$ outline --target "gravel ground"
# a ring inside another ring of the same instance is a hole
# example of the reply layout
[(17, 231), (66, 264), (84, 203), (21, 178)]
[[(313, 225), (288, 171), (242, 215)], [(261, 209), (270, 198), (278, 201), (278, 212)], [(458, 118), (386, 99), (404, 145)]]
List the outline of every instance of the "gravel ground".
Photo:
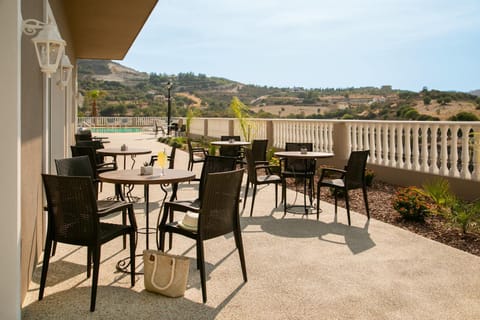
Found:
[[(423, 223), (403, 220), (398, 212), (392, 207), (392, 200), (396, 191), (401, 187), (391, 185), (374, 179), (373, 186), (368, 189), (368, 196), (370, 212), (371, 217), (384, 222), (389, 223), (416, 233), (425, 237), (470, 253), (475, 255), (480, 256), (480, 234), (471, 232), (463, 234), (461, 230), (450, 223), (440, 216), (435, 216), (427, 217)], [(361, 189), (357, 190), (351, 190), (349, 193), (351, 210), (366, 215)], [(333, 204), (335, 201), (328, 188), (322, 188), (320, 199)], [(344, 207), (345, 203), (343, 199), (339, 199), (338, 205)], [(294, 188), (294, 184), (290, 184), (290, 187)]]

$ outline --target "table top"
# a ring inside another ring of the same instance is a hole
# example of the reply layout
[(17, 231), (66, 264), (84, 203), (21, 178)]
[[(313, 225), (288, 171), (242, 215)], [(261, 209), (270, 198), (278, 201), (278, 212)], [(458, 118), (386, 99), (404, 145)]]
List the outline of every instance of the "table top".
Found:
[(96, 152), (101, 154), (108, 155), (134, 155), (147, 154), (151, 153), (151, 150), (144, 148), (130, 148), (130, 147), (126, 150), (122, 151), (120, 147), (116, 148), (105, 148), (96, 150)]
[(140, 175), (140, 169), (120, 170), (106, 172), (99, 174), (100, 181), (121, 184), (167, 184), (188, 181), (195, 178), (195, 173), (191, 171), (176, 169), (164, 169), (164, 173), (162, 176), (162, 169), (154, 167), (152, 175)]
[(211, 143), (212, 145), (225, 146), (244, 146), (252, 144), (250, 143), (252, 142), (244, 141), (237, 141), (235, 140), (231, 142), (229, 141), (212, 141)]
[(299, 151), (280, 151), (273, 154), (277, 157), (286, 158), (309, 159), (324, 158), (334, 157), (333, 156), (335, 155), (333, 153), (325, 152), (317, 152), (309, 151), (306, 153), (302, 153)]

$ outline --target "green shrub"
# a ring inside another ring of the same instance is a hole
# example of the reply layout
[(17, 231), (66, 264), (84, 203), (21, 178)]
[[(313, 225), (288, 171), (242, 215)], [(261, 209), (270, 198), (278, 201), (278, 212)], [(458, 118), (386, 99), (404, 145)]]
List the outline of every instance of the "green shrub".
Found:
[(424, 219), (430, 212), (430, 208), (429, 204), (426, 200), (426, 197), (420, 192), (418, 188), (414, 187), (407, 187), (399, 190), (396, 194), (393, 200), (393, 205), (394, 209), (400, 213), (403, 219), (409, 220), (420, 221), (424, 221)]
[(371, 187), (373, 184), (373, 180), (375, 176), (375, 172), (372, 170), (367, 168), (365, 171), (365, 182), (368, 187)]
[(461, 201), (459, 201), (453, 206), (450, 217), (452, 222), (456, 225), (460, 226), (461, 229), (464, 234), (471, 228), (478, 227), (480, 222), (480, 202), (478, 201), (475, 203), (468, 203)]
[(436, 205), (436, 209), (441, 213), (446, 213), (458, 202), (455, 196), (450, 190), (450, 186), (448, 180), (444, 179), (437, 179), (432, 181), (427, 182), (422, 185), (422, 193), (430, 199)]

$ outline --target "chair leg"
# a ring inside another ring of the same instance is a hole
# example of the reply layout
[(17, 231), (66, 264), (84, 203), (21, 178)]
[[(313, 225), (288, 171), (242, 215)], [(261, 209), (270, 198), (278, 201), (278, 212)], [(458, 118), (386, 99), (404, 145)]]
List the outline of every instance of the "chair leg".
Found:
[(51, 256), (55, 256), (57, 244), (56, 240), (55, 242), (54, 240), (53, 245)]
[(200, 270), (201, 268), (201, 259), (202, 253), (200, 252), (200, 248), (197, 244), (196, 249), (197, 265), (197, 270)]
[(133, 287), (135, 284), (135, 271), (136, 267), (135, 260), (135, 251), (136, 247), (135, 240), (135, 232), (136, 231), (132, 230), (129, 235), (130, 241), (130, 261), (131, 273), (130, 271), (131, 277), (131, 286)]
[(284, 211), (284, 215), (285, 217), (287, 212), (286, 208), (287, 204), (286, 193), (286, 182), (284, 178), (282, 181), (282, 187), (283, 199)]
[(92, 251), (91, 247), (87, 247), (87, 278), (90, 278), (91, 274), (92, 255)]
[(204, 254), (203, 241), (201, 240), (197, 240), (197, 259), (199, 264), (200, 270), (201, 285), (202, 289), (202, 293), (203, 303), (206, 303), (207, 299), (206, 284), (205, 263), (204, 258)]
[(91, 312), (95, 311), (96, 297), (98, 282), (99, 271), (100, 263), (100, 246), (98, 245), (93, 248), (93, 275), (92, 280), (91, 299), (90, 310)]
[(279, 206), (278, 205), (278, 183), (275, 183), (275, 207)]
[(367, 215), (368, 219), (370, 219), (370, 215), (369, 211), (368, 200), (366, 187), (364, 187), (362, 188), (363, 192), (364, 199)]
[(345, 195), (345, 199), (347, 212), (348, 224), (350, 227), (351, 223), (350, 215), (349, 198), (348, 191), (346, 188), (344, 191)]
[(158, 250), (162, 251), (163, 253), (165, 250), (165, 231), (160, 229), (159, 232), (159, 243), (157, 245)]
[(238, 225), (234, 231), (234, 235), (237, 249), (238, 250), (241, 264), (242, 271), (244, 282), (248, 282), (247, 275), (246, 266), (242, 240), (240, 227)]
[(46, 283), (46, 279), (48, 270), (50, 256), (52, 247), (52, 243), (53, 241), (47, 237), (47, 239), (45, 247), (43, 263), (42, 267), (41, 282), (40, 280), (39, 298), (37, 299), (41, 300), (43, 299), (44, 291)]
[(318, 184), (317, 187), (317, 200), (316, 204), (317, 208), (316, 212), (317, 216), (317, 220), (319, 220), (319, 216), (320, 204), (320, 184)]
[[(169, 232), (169, 250), (173, 249), (172, 248), (173, 239), (173, 235), (172, 232)], [(173, 210), (170, 210), (169, 215), (169, 223), (173, 223), (174, 219), (174, 215)]]
[(243, 209), (245, 209), (246, 205), (247, 195), (248, 197), (249, 185), (250, 183), (247, 177), (246, 187), (245, 190), (245, 194), (243, 206)]
[(257, 184), (254, 184), (253, 189), (252, 201), (251, 206), (250, 217), (251, 217), (253, 213), (253, 209), (256, 195), (257, 191)]
[(309, 178), (309, 195), (310, 205), (312, 205), (313, 197), (313, 176)]
[[(127, 221), (126, 222), (127, 218), (127, 215), (125, 207), (123, 210), (122, 208), (122, 224), (125, 225), (126, 225)], [(124, 233), (123, 238), (123, 249), (126, 249), (126, 236)]]
[(337, 189), (334, 189), (334, 199), (335, 209), (334, 213), (335, 211), (335, 215), (337, 215), (337, 206), (338, 200)]

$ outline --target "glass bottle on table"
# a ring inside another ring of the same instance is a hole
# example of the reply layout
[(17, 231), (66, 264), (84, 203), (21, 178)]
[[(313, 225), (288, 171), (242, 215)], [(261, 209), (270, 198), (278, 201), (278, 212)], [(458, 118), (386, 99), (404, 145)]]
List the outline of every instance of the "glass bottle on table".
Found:
[(157, 159), (159, 167), (162, 169), (162, 175), (164, 174), (164, 170), (167, 165), (167, 156), (165, 150), (165, 149), (162, 151), (158, 152)]

